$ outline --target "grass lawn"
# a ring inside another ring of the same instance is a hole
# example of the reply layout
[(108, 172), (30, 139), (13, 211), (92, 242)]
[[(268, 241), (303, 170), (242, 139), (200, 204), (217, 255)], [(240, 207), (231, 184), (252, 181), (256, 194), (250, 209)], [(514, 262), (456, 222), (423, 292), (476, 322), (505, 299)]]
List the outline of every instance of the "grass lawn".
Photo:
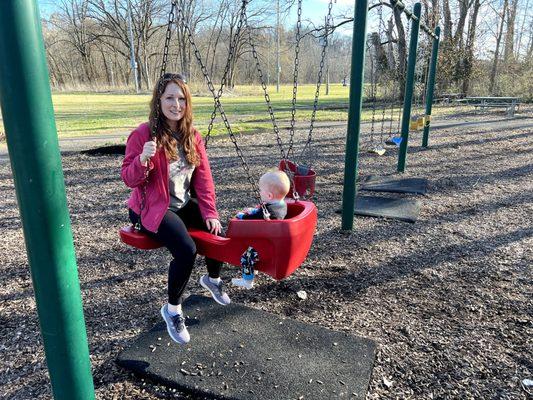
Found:
[[(123, 133), (131, 130), (147, 119), (150, 94), (126, 94), (77, 92), (75, 93), (53, 93), (53, 100), (59, 137), (92, 136), (107, 133)], [(261, 86), (237, 86), (233, 91), (224, 93), (222, 103), (234, 132), (248, 132), (260, 129), (271, 129), (272, 125)], [(338, 84), (331, 84), (329, 95), (325, 95), (325, 85), (322, 86), (315, 121), (347, 121), (349, 88)], [(276, 120), (281, 125), (287, 125), (291, 117), (292, 85), (280, 86), (280, 93), (275, 93), (275, 88), (271, 87), (269, 92)], [(206, 133), (213, 109), (213, 98), (203, 93), (193, 92), (193, 101), (195, 124), (200, 131)], [(300, 85), (298, 89), (296, 122), (310, 121), (316, 85)], [(215, 121), (213, 134), (227, 133), (219, 114)], [(372, 112), (370, 108), (364, 108), (362, 120), (371, 121)], [(376, 109), (376, 120), (381, 120), (381, 109)], [(0, 120), (0, 131), (4, 131)], [(389, 116), (390, 106), (385, 114)], [(395, 118), (399, 115), (396, 108)]]
[[(130, 131), (141, 123), (147, 120), (150, 94), (129, 94), (81, 92), (65, 93), (56, 92), (52, 94), (58, 134), (60, 138), (95, 135), (107, 133), (122, 133)], [(241, 86), (223, 94), (222, 104), (232, 127), (237, 132), (247, 132), (272, 126), (261, 87)], [(316, 115), (316, 121), (347, 120), (348, 88), (339, 84), (330, 86), (330, 95), (320, 97), (319, 107), (328, 109), (319, 110)], [(193, 107), (196, 127), (202, 132), (206, 133), (213, 109), (213, 99), (205, 93), (193, 92)], [(291, 116), (292, 86), (282, 86), (278, 94), (273, 87), (270, 95), (276, 119), (281, 124), (287, 123)], [(298, 92), (296, 121), (308, 121), (311, 117), (315, 85), (300, 85)], [(213, 134), (227, 133), (219, 113), (214, 124)], [(3, 125), (0, 120), (0, 131), (3, 131)], [(325, 92), (324, 85), (321, 92)]]

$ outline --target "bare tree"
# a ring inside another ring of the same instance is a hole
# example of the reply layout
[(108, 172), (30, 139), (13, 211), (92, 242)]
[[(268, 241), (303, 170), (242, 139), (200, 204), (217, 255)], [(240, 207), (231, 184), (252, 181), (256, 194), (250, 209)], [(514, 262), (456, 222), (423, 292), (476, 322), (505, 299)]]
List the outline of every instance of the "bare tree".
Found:
[[(127, 61), (130, 57), (130, 41), (127, 22), (128, 4), (127, 0), (87, 0), (90, 5), (90, 15), (99, 25), (101, 29), (97, 36), (100, 41), (120, 54)], [(139, 82), (140, 86), (143, 80), (146, 87), (151, 87), (150, 76), (151, 70), (147, 62), (153, 54), (149, 50), (149, 44), (154, 35), (163, 27), (154, 23), (154, 19), (164, 9), (161, 3), (151, 0), (137, 0), (132, 3), (132, 27), (134, 36), (135, 48), (135, 64), (138, 70)]]
[(517, 9), (519, 0), (507, 0), (506, 25), (507, 29), (506, 30), (504, 50), (504, 63), (508, 64), (513, 61), (514, 57), (514, 49), (515, 29), (515, 25)]
[(462, 86), (463, 93), (467, 94), (469, 93), (471, 76), (473, 68), (474, 54), (474, 48), (476, 37), (476, 33), (479, 11), (481, 4), (481, 0), (474, 0), (474, 2), (471, 14), (469, 20), (466, 42), (465, 46), (464, 65), (464, 71), (463, 88)]
[(491, 70), (490, 79), (489, 89), (489, 93), (494, 94), (495, 84), (498, 65), (499, 59), (500, 45), (503, 34), (503, 30), (505, 19), (505, 15), (507, 10), (507, 6), (508, 0), (504, 0), (504, 2), (500, 13), (499, 14), (499, 25), (498, 30), (496, 33), (496, 46), (494, 52), (494, 57)]
[(59, 16), (50, 20), (51, 23), (56, 26), (59, 30), (64, 32), (63, 40), (69, 43), (72, 47), (79, 55), (81, 59), (84, 76), (83, 81), (90, 82), (94, 79), (94, 75), (91, 57), (91, 47), (95, 39), (94, 31), (91, 28), (91, 23), (88, 13), (88, 7), (89, 5), (87, 0), (62, 0), (58, 3), (59, 9)]

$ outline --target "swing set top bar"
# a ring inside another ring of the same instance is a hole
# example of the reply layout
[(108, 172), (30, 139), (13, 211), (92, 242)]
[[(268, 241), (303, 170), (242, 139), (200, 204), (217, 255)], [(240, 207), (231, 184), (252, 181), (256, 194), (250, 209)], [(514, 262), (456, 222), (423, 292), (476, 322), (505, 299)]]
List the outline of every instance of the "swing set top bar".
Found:
[[(415, 16), (412, 12), (407, 9), (405, 4), (403, 4), (401, 0), (391, 0), (395, 7), (398, 7), (401, 11), (405, 13), (408, 18), (414, 20), (418, 20), (419, 18)], [(421, 21), (420, 22), (420, 28), (425, 32), (431, 37), (434, 39), (439, 39), (439, 37), (426, 25)]]

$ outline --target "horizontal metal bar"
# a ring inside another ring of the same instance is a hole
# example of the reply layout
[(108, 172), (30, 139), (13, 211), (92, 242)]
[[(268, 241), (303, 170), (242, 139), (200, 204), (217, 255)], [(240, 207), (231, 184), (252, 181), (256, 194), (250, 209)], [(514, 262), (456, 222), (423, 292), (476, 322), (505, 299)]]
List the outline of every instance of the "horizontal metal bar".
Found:
[[(401, 0), (391, 0), (395, 7), (399, 8), (408, 18), (414, 20), (418, 20), (418, 18), (410, 11), (406, 8), (405, 4), (402, 3)], [(420, 22), (420, 26), (424, 32), (434, 39), (438, 39), (438, 38), (430, 28), (421, 21)]]

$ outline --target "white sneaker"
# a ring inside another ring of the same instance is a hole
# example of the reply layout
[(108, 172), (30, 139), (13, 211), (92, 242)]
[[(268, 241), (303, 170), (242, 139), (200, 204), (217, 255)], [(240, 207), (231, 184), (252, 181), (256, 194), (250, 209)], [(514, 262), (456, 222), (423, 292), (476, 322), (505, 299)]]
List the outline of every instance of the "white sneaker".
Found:
[(171, 339), (178, 343), (182, 344), (186, 344), (190, 341), (190, 337), (189, 333), (185, 324), (185, 320), (181, 314), (173, 316), (169, 314), (167, 304), (165, 304), (161, 309), (161, 314), (167, 325), (167, 330)]
[(252, 289), (254, 284), (253, 280), (248, 280), (241, 278), (232, 278), (231, 283), (235, 286), (243, 287), (247, 289)]

